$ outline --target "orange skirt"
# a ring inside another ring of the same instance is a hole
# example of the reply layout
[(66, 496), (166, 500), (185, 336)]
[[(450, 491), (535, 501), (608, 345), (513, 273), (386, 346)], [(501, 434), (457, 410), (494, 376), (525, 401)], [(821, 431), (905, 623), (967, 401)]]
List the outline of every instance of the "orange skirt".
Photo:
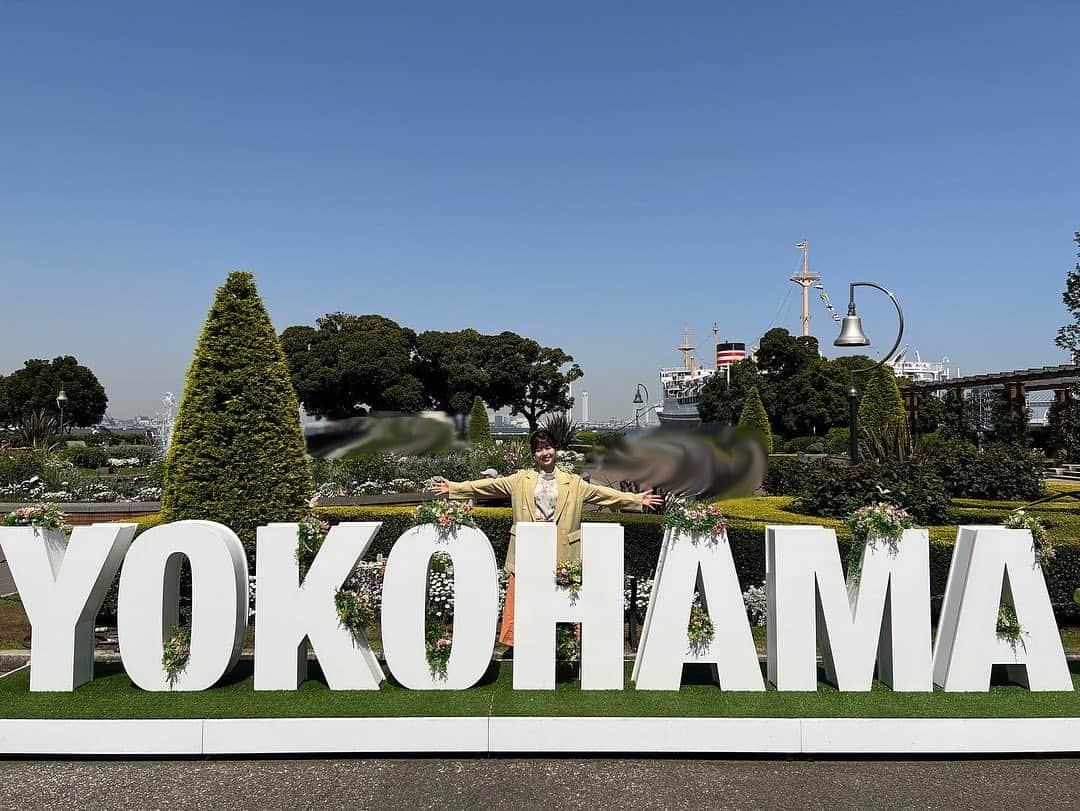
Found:
[(504, 605), (502, 619), (502, 623), (498, 641), (503, 644), (512, 647), (514, 644), (514, 611), (515, 577), (513, 573), (510, 573), (509, 580)]

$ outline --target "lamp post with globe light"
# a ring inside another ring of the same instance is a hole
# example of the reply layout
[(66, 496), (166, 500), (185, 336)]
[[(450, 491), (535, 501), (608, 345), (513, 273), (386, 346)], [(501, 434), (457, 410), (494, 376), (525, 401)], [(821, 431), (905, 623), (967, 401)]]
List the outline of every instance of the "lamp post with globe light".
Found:
[(63, 437), (64, 421), (64, 415), (63, 417), (64, 405), (68, 399), (64, 387), (64, 383), (62, 382), (56, 398), (56, 402), (59, 410), (59, 434)]
[(850, 284), (848, 314), (843, 318), (841, 332), (833, 346), (842, 347), (866, 347), (872, 343), (862, 329), (861, 317), (857, 316), (855, 298), (855, 288), (862, 286), (872, 287), (886, 294), (893, 303), (898, 313), (899, 327), (896, 339), (891, 349), (877, 363), (858, 369), (852, 369), (850, 385), (847, 393), (850, 411), (849, 422), (849, 458), (852, 464), (858, 461), (858, 404), (859, 393), (855, 383), (855, 376), (878, 369), (891, 357), (901, 342), (904, 329), (904, 318), (901, 306), (894, 294), (884, 287), (873, 282), (854, 282)]

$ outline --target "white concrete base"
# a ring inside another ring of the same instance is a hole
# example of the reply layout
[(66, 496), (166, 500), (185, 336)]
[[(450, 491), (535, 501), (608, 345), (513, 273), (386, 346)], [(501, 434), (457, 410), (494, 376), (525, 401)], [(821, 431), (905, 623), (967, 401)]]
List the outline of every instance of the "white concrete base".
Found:
[(1007, 754), (1080, 752), (1080, 718), (983, 719), (807, 718), (478, 717), (387, 718), (203, 719), (181, 720), (0, 720), (0, 755), (103, 756), (162, 756), (299, 754), (466, 753), (561, 753), (836, 754), (869, 755), (904, 754)]

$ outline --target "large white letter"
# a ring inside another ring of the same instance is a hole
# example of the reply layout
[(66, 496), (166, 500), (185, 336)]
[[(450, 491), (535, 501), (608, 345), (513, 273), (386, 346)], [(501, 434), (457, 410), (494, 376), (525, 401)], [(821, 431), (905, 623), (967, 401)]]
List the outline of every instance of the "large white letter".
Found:
[(62, 532), (31, 527), (0, 527), (0, 543), (32, 628), (30, 691), (70, 691), (93, 678), (94, 641), (94, 620), (136, 530), (136, 524), (96, 524), (73, 529), (70, 547), (66, 548)]
[(555, 647), (555, 625), (560, 622), (578, 622), (582, 623), (581, 686), (582, 690), (621, 690), (623, 686), (623, 527), (618, 524), (587, 523), (582, 526), (581, 544), (583, 585), (576, 600), (555, 584), (557, 528), (551, 523), (522, 522), (517, 524), (515, 595), (515, 645), (513, 665), (513, 689), (554, 689), (556, 676)]
[[(765, 689), (734, 563), (726, 534), (714, 542), (706, 536), (695, 536), (668, 529), (665, 534), (633, 673), (638, 690), (679, 690), (684, 662), (711, 663), (714, 680), (725, 690), (761, 691)], [(703, 651), (692, 650), (686, 633), (695, 590), (700, 593), (702, 604), (714, 626), (714, 639)]]
[(301, 584), (297, 557), (298, 529), (297, 523), (277, 523), (257, 529), (256, 631), (254, 686), (255, 690), (295, 690), (307, 676), (309, 639), (331, 690), (377, 690), (384, 675), (363, 634), (354, 635), (340, 625), (335, 606), (335, 594), (370, 545), (381, 524), (348, 522), (331, 528)]
[[(384, 573), (382, 613), (382, 639), (387, 666), (398, 681), (408, 689), (466, 689), (479, 681), (490, 665), (494, 645), (498, 610), (498, 574), (494, 552), (486, 535), (477, 528), (461, 527), (450, 533), (441, 533), (433, 524), (413, 527), (401, 536), (391, 550)], [(452, 557), (454, 582), (454, 609), (452, 643), (445, 679), (434, 676), (427, 662), (425, 632), (427, 576), (429, 561), (439, 551)]]
[(816, 641), (821, 644), (827, 679), (844, 691), (870, 691), (876, 660), (880, 680), (898, 691), (931, 691), (929, 591), (929, 542), (927, 530), (908, 529), (897, 543), (878, 538), (864, 547), (859, 582), (845, 585), (834, 531), (817, 526), (770, 526), (766, 528), (768, 612), (768, 677), (781, 690), (817, 690)]
[[(992, 664), (1007, 664), (1009, 678), (1027, 686), (1033, 691), (1072, 691), (1073, 686), (1042, 571), (1035, 557), (1030, 531), (991, 526), (963, 526), (958, 529), (934, 652), (934, 682), (948, 691), (985, 691), (989, 689)], [(1019, 641), (999, 638), (996, 631), (999, 609), (1002, 601), (1012, 605), (1022, 631)]]
[[(243, 545), (232, 530), (216, 522), (187, 520), (150, 528), (131, 544), (121, 572), (118, 606), (118, 638), (121, 656), (127, 674), (137, 686), (149, 691), (199, 691), (211, 687), (235, 666), (239, 659), (247, 629), (248, 595), (248, 571)], [(185, 557), (190, 563), (192, 584), (192, 603), (190, 655), (186, 666), (172, 682), (162, 665), (163, 645), (179, 621), (180, 566)]]

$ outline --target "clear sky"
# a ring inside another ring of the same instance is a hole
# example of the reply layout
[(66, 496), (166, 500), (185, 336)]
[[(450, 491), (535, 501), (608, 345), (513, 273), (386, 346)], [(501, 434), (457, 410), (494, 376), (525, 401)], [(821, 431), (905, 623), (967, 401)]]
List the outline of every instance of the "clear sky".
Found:
[[(946, 355), (965, 373), (1062, 362), (1052, 338), (1065, 317), (1059, 294), (1076, 259), (1072, 233), (1080, 228), (1080, 3), (910, 3), (872, 12), (868, 3), (173, 3), (0, 1), (0, 374), (30, 358), (72, 354), (99, 373), (116, 417), (155, 412), (164, 390), (178, 391), (214, 291), (231, 268), (252, 270), (278, 330), (334, 310), (383, 314), (415, 329), (511, 330), (563, 348), (581, 362), (592, 418), (631, 415), (634, 385), (642, 381), (656, 398), (658, 366), (676, 364), (684, 324), (703, 348), (715, 320), (724, 336), (753, 343), (772, 324), (798, 330), (798, 290), (785, 279), (798, 267), (797, 241), (809, 239), (812, 264), (839, 305), (851, 280), (873, 280), (895, 289), (906, 309), (909, 343), (931, 361)], [(879, 352), (891, 343), (895, 324), (883, 296), (860, 293), (865, 326)], [(815, 300), (813, 329), (831, 353), (835, 326)]]

